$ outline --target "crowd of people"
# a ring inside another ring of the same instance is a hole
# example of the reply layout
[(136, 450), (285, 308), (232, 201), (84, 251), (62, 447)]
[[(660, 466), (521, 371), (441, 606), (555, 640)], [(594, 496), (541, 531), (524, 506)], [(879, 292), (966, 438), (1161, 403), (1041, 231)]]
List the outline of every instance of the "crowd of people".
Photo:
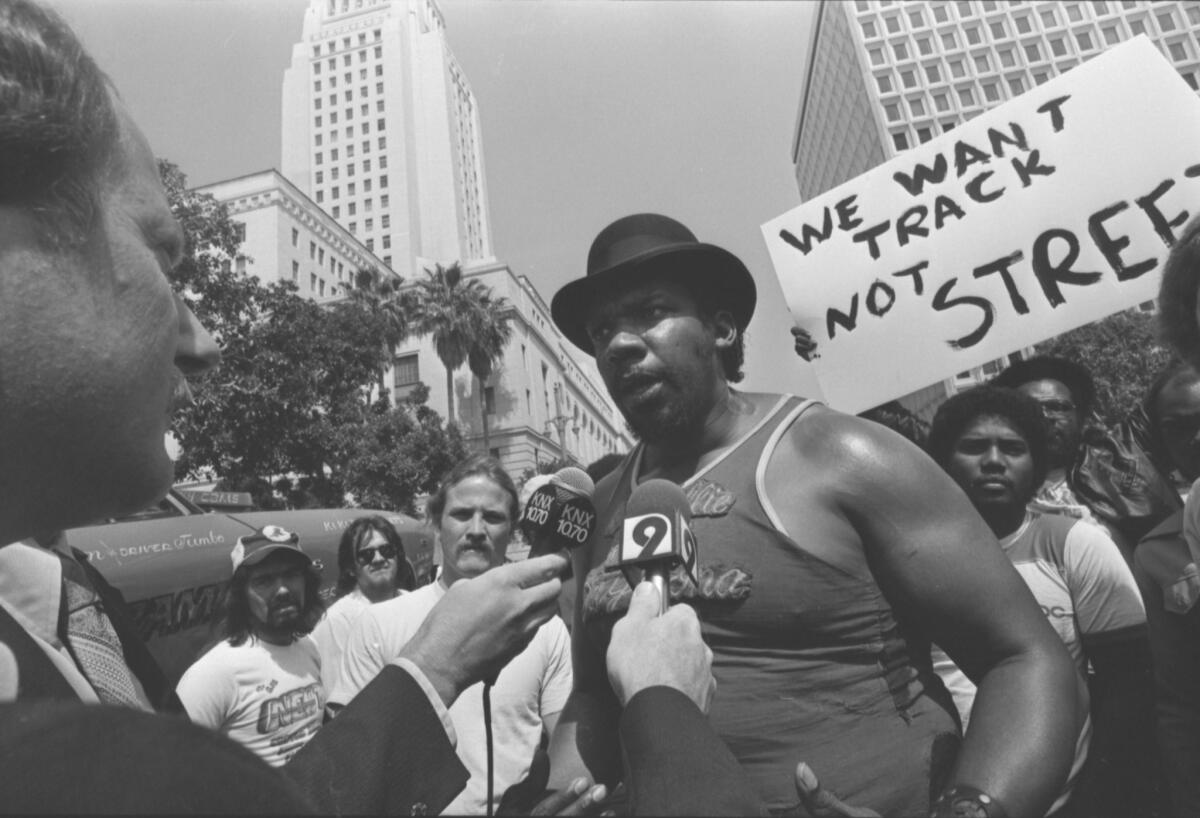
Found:
[[(738, 258), (664, 215), (622, 217), (596, 235), (582, 276), (555, 293), (550, 312), (564, 336), (594, 360), (609, 393), (640, 441), (624, 458), (598, 466), (595, 531), (582, 549), (507, 562), (521, 506), (517, 486), (492, 457), (471, 457), (450, 471), (426, 508), (443, 560), (435, 583), (417, 589), (394, 528), (378, 517), (348, 527), (339, 546), (337, 599), (326, 611), (313, 562), (296, 534), (269, 524), (234, 545), (224, 632), (171, 690), (126, 616), (121, 596), (57, 532), (145, 506), (165, 493), (174, 475), (163, 445), (172, 407), (189, 398), (186, 377), (219, 365), (219, 349), (165, 277), (184, 249), (149, 147), (110, 83), (61, 19), (34, 0), (0, 0), (0, 454), (0, 812), (589, 813), (1003, 816), (1200, 815), (1200, 490), (1132, 520), (1091, 491), (1085, 463), (1094, 384), (1082, 364), (1045, 357), (1016, 363), (992, 382), (946, 400), (921, 446), (873, 421), (840, 413), (809, 399), (741, 390), (746, 330), (758, 300), (753, 276)], [(1181, 229), (1164, 269), (1159, 317), (1181, 357), (1149, 387), (1143, 408), (1158, 463), (1170, 463), (1186, 487), (1200, 476), (1200, 218)], [(667, 479), (684, 490), (701, 556), (693, 571), (671, 574), (665, 614), (656, 587), (619, 561), (626, 511), (640, 483)]]

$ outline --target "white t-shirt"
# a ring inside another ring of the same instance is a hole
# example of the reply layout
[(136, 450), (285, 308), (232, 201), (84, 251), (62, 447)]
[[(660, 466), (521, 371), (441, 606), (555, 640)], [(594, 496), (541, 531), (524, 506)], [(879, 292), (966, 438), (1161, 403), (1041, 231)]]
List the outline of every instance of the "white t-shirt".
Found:
[[(563, 622), (556, 617), (540, 627), (530, 644), (501, 671), (491, 691), (495, 807), (506, 789), (525, 778), (541, 738), (544, 719), (560, 714), (572, 687), (572, 678), (569, 636)], [(446, 590), (439, 581), (397, 598), (368, 607), (357, 620), (344, 651), (340, 686), (331, 693), (330, 701), (346, 704), (387, 664), (395, 659)], [(486, 814), (487, 805), (486, 739), (483, 708), (483, 683), (478, 683), (465, 690), (449, 709), (457, 739), (456, 752), (471, 776), (465, 789), (444, 809), (444, 814)]]
[(250, 749), (272, 766), (280, 767), (313, 736), (321, 726), (326, 696), (320, 680), (320, 661), (316, 644), (306, 635), (285, 647), (251, 637), (236, 648), (223, 640), (196, 661), (184, 674), (177, 687), (177, 693), (192, 721), (223, 733)]
[(311, 634), (320, 654), (322, 684), (327, 693), (333, 691), (337, 686), (344, 648), (356, 619), (371, 603), (357, 587), (334, 602), (327, 610)]
[[(1116, 545), (1104, 529), (1083, 519), (1029, 510), (1021, 527), (1000, 541), (1001, 547), (1032, 592), (1047, 619), (1067, 648), (1081, 675), (1086, 675), (1087, 663), (1080, 634), (1099, 634), (1145, 623), (1145, 613), (1140, 594), (1129, 568)], [(932, 646), (933, 666), (951, 693), (966, 731), (977, 688), (940, 648)], [(1068, 780), (1067, 795), (1085, 759), (1091, 731), (1090, 716), (1077, 745), (1075, 762)], [(1066, 798), (1060, 798), (1053, 808), (1058, 808)]]

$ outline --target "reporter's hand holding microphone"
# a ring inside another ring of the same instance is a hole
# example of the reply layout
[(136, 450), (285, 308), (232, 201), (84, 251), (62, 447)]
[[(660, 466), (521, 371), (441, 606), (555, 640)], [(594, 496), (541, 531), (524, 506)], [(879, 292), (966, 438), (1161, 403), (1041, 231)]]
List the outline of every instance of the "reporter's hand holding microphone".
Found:
[(711, 673), (712, 652), (703, 641), (699, 621), (693, 609), (687, 605), (676, 605), (659, 615), (659, 593), (650, 581), (643, 581), (635, 588), (628, 612), (614, 627), (606, 658), (609, 680), (623, 707), (640, 691), (656, 686), (670, 687), (687, 695), (702, 712), (707, 712), (716, 688), (716, 682)]

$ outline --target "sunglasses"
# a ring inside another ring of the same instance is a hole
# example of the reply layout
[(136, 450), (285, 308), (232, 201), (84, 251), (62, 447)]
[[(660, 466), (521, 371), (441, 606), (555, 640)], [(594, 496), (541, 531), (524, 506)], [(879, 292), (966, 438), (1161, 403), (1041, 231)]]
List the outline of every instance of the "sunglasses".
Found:
[(397, 548), (389, 543), (384, 545), (372, 547), (366, 547), (359, 549), (356, 555), (356, 560), (360, 566), (367, 566), (373, 562), (375, 553), (378, 552), (379, 556), (384, 560), (390, 560), (396, 558), (397, 554)]

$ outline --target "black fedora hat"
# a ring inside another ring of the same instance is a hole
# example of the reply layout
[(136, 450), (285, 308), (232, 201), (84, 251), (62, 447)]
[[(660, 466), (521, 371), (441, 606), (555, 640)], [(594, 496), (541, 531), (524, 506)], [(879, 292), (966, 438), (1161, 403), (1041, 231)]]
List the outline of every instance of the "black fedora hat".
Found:
[(602, 230), (590, 246), (586, 276), (567, 283), (553, 297), (551, 307), (553, 321), (569, 340), (590, 355), (593, 349), (584, 324), (587, 308), (595, 303), (597, 296), (652, 272), (670, 269), (683, 284), (717, 296), (716, 301), (731, 312), (739, 329), (744, 331), (753, 314), (756, 300), (756, 285), (748, 269), (735, 255), (720, 247), (698, 241), (694, 234), (679, 222), (659, 214), (646, 213), (622, 217)]

